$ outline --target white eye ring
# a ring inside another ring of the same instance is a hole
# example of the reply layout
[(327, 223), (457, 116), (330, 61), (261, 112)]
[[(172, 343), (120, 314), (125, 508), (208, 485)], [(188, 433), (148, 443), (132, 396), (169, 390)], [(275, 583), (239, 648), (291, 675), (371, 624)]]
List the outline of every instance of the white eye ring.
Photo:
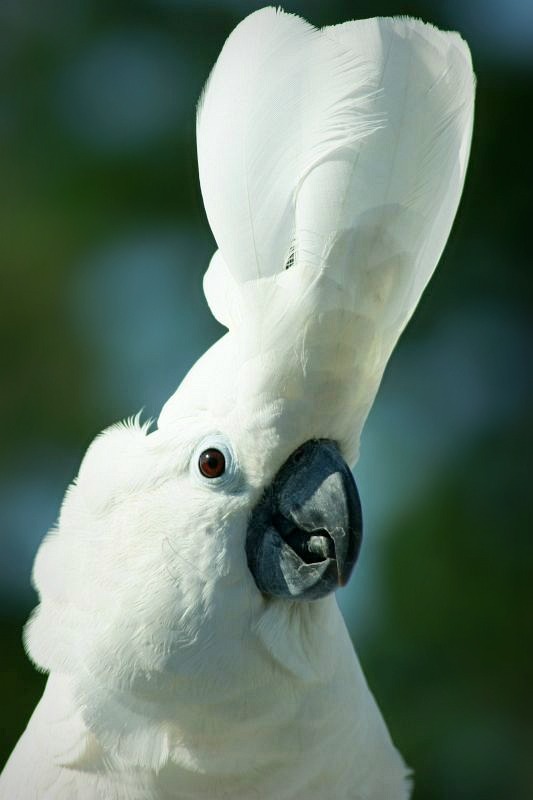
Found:
[[(190, 473), (193, 480), (204, 487), (213, 488), (223, 488), (227, 491), (236, 491), (240, 482), (240, 471), (238, 461), (232, 446), (224, 435), (218, 432), (205, 436), (195, 448), (190, 463)], [(217, 477), (206, 477), (200, 470), (200, 456), (207, 450), (215, 449), (223, 455), (225, 462), (225, 468), (223, 473)]]

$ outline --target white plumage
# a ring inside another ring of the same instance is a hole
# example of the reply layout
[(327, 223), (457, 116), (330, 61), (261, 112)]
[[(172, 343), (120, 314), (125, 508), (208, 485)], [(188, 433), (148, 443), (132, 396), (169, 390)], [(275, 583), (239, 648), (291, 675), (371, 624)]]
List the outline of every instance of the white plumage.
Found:
[[(88, 449), (75, 484), (67, 492), (58, 525), (41, 545), (33, 574), (41, 601), (27, 628), (26, 643), (33, 661), (50, 674), (45, 693), (0, 780), (1, 800), (213, 798), (291, 800), (401, 800), (409, 795), (408, 773), (390, 738), (362, 674), (333, 595), (309, 603), (264, 597), (257, 589), (245, 559), (245, 539), (251, 511), (290, 454), (310, 439), (332, 439), (351, 463), (357, 456), (360, 433), (392, 349), (413, 311), (445, 245), (462, 191), (472, 131), (474, 81), (468, 48), (460, 37), (410, 19), (371, 19), (318, 30), (296, 17), (268, 7), (247, 17), (228, 38), (201, 99), (198, 116), (198, 152), (201, 183), (207, 214), (219, 248), (203, 282), (209, 306), (230, 331), (197, 363), (164, 408), (153, 433), (135, 421), (106, 430)], [(197, 473), (198, 452), (214, 446), (226, 454), (227, 474), (211, 484)]]

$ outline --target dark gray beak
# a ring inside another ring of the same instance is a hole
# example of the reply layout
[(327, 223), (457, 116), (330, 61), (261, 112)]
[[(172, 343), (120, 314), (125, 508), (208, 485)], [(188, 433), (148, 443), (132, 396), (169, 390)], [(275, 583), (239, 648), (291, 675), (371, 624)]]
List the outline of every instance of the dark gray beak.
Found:
[(327, 440), (310, 440), (297, 449), (279, 470), (272, 484), (252, 512), (247, 532), (246, 549), (249, 568), (260, 591), (266, 595), (303, 600), (318, 599), (346, 584), (357, 559), (362, 537), (362, 517), (359, 496), (353, 476), (334, 442)]

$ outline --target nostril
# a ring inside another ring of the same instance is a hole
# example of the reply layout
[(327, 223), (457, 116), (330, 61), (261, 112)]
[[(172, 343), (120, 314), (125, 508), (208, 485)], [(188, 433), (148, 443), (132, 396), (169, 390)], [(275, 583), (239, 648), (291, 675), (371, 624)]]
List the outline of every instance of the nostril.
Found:
[(304, 449), (305, 448), (301, 447), (299, 449), (295, 451), (292, 457), (292, 461), (295, 463), (299, 463), (302, 459), (304, 455)]

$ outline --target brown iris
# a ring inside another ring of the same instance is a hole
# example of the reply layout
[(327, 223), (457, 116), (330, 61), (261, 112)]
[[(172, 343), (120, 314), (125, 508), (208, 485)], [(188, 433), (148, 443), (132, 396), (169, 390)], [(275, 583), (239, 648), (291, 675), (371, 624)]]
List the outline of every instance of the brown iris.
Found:
[(210, 479), (219, 477), (224, 473), (226, 464), (224, 455), (221, 451), (215, 448), (210, 448), (205, 450), (200, 454), (198, 464), (201, 474), (205, 477)]

